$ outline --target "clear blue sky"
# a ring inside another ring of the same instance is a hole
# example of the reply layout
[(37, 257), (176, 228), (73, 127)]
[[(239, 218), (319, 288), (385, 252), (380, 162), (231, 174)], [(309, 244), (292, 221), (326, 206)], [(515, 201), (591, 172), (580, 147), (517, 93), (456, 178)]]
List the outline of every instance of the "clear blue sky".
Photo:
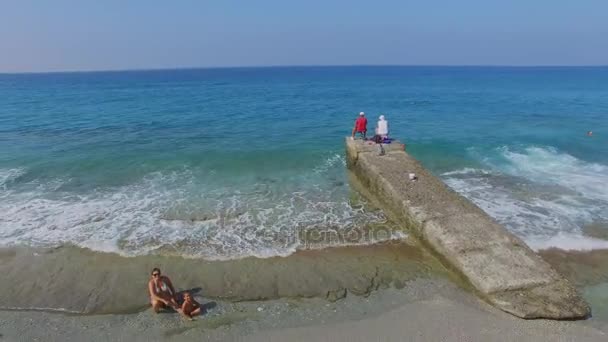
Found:
[(148, 0), (0, 0), (0, 72), (78, 70), (88, 70), (267, 65), (350, 65), (354, 64), (429, 65), (608, 65), (608, 0), (376, 0), (372, 1), (346, 0), (189, 0), (160, 1)]

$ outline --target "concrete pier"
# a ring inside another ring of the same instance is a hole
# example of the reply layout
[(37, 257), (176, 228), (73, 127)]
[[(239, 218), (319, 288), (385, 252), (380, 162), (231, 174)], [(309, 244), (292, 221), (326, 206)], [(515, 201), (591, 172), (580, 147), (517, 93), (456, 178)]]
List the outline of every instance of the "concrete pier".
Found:
[[(404, 146), (396, 141), (385, 146), (386, 155), (380, 156), (376, 144), (346, 138), (347, 165), (370, 198), (381, 205), (386, 214), (414, 234), (429, 248), (433, 251), (446, 266), (463, 276), (478, 292), (481, 297), (502, 310), (522, 318), (575, 319), (587, 318), (590, 314), (590, 308), (572, 285), (536, 254), (520, 239), (509, 232), (478, 207), (452, 190), (403, 150)], [(410, 180), (409, 173), (416, 174), (416, 180)]]

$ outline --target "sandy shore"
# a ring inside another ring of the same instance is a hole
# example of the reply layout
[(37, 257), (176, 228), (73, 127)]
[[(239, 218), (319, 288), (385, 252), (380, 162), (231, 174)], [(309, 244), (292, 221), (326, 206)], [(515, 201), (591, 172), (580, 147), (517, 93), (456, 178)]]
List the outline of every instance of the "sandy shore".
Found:
[(207, 314), (193, 322), (184, 321), (176, 313), (154, 314), (149, 310), (132, 314), (108, 315), (69, 315), (45, 312), (19, 311), (0, 311), (0, 333), (3, 341), (72, 341), (95, 340), (128, 341), (304, 341), (549, 341), (606, 341), (608, 337), (608, 327), (601, 322), (590, 321), (576, 322), (562, 322), (538, 320), (525, 321), (496, 310), (444, 279), (420, 279), (410, 281), (401, 289), (390, 288), (374, 292), (369, 297), (349, 296), (333, 303), (320, 298), (296, 299), (285, 299), (251, 302), (231, 302), (202, 300), (208, 307)]
[[(555, 250), (541, 251), (541, 255), (580, 288), (593, 305), (594, 317), (586, 321), (564, 322), (538, 320), (524, 321), (491, 307), (460, 286), (457, 278), (440, 266), (433, 257), (415, 245), (406, 242), (300, 251), (290, 256), (264, 259), (251, 258), (223, 261), (210, 261), (170, 256), (146, 256), (129, 258), (72, 247), (50, 249), (8, 248), (0, 249), (0, 323), (0, 341), (72, 341), (95, 340), (122, 341), (190, 340), (219, 341), (503, 341), (608, 341), (607, 251), (569, 252)], [(172, 277), (178, 289), (195, 289), (195, 295), (205, 306), (207, 313), (192, 323), (185, 321), (175, 313), (153, 314), (150, 309), (145, 291), (149, 268), (159, 266)], [(60, 313), (57, 309), (67, 310), (73, 313)]]
[(74, 247), (64, 247), (51, 249), (11, 248), (0, 249), (0, 289), (0, 310), (9, 308), (30, 309), (59, 309), (77, 313), (93, 314), (134, 313), (144, 310), (149, 304), (147, 285), (152, 267), (158, 267), (173, 280), (177, 290), (186, 290), (215, 299), (236, 301), (318, 297), (329, 300), (339, 299), (348, 293), (356, 295), (367, 295), (374, 290), (391, 286), (399, 288), (407, 281), (422, 277), (448, 276), (448, 274), (433, 257), (418, 247), (402, 242), (363, 246), (344, 247), (299, 251), (287, 257), (255, 258), (221, 261), (211, 261), (173, 256), (154, 255), (135, 257), (124, 257), (111, 253), (102, 253)]

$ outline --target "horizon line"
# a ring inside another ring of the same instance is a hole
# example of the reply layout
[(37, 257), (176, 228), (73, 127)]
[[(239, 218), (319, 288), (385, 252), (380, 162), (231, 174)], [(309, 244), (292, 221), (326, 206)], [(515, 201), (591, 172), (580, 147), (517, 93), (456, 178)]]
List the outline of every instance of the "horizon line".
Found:
[(231, 66), (189, 66), (167, 67), (136, 68), (96, 69), (71, 69), (43, 71), (0, 71), (0, 75), (39, 74), (83, 73), (141, 72), (154, 71), (208, 70), (221, 69), (244, 69), (299, 68), (308, 68), (357, 67), (422, 67), (455, 68), (603, 68), (608, 67), (608, 64), (586, 65), (548, 64), (544, 65), (540, 64), (520, 65), (498, 64), (317, 64), (294, 64), (292, 65), (253, 65)]

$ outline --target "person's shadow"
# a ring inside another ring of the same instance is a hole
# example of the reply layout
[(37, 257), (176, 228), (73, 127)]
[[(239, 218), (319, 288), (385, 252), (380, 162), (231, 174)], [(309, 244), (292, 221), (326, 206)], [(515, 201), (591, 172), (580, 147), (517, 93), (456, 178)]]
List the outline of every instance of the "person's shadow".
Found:
[(200, 287), (194, 287), (196, 288), (187, 289), (180, 291), (176, 291), (178, 292), (174, 295), (177, 297), (177, 301), (180, 305), (183, 303), (183, 299), (184, 295), (186, 292), (190, 293), (193, 297), (197, 294), (199, 294), (202, 290), (202, 288)]
[(217, 303), (213, 301), (208, 302), (203, 304), (201, 304), (201, 315), (205, 314), (210, 310), (216, 307), (217, 305)]

